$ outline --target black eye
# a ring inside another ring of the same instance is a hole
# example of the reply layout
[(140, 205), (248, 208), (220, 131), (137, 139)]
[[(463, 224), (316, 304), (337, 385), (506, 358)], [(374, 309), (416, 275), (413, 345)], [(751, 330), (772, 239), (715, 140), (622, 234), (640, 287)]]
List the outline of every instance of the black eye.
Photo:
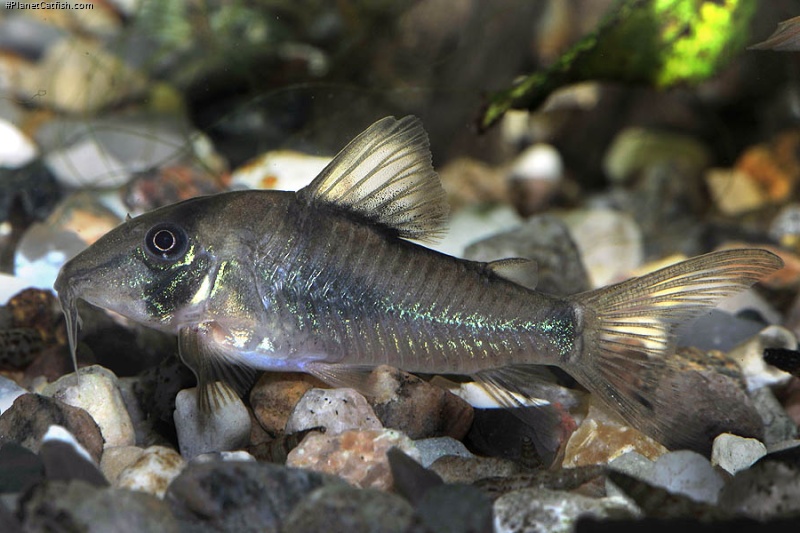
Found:
[(151, 228), (148, 232), (145, 238), (145, 248), (148, 253), (161, 259), (169, 259), (173, 260), (182, 257), (186, 250), (188, 245), (188, 237), (185, 231), (180, 227), (176, 225), (168, 223), (161, 223)]

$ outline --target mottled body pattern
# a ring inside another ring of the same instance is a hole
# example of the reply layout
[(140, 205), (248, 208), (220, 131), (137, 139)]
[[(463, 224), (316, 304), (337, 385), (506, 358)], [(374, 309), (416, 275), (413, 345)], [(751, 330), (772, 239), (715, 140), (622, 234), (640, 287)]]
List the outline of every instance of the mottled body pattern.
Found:
[(431, 164), (427, 137), (416, 118), (381, 119), (349, 144), (308, 187), (298, 192), (260, 191), (234, 192), (192, 199), (131, 219), (65, 265), (56, 284), (68, 324), (73, 356), (78, 326), (75, 301), (78, 297), (154, 327), (178, 333), (182, 358), (197, 374), (203, 407), (226, 393), (222, 381), (242, 390), (249, 384), (254, 369), (309, 372), (333, 384), (359, 384), (358, 372), (384, 363), (415, 372), (469, 374), (481, 382), (501, 401), (512, 407), (517, 401), (510, 391), (530, 396), (543, 373), (531, 364), (562, 367), (632, 423), (657, 437), (675, 429), (662, 426), (650, 416), (654, 403), (670, 400), (650, 396), (655, 365), (674, 350), (673, 330), (678, 324), (715, 305), (719, 299), (747, 287), (782, 265), (777, 257), (763, 250), (734, 250), (705, 255), (643, 277), (565, 299), (550, 297), (522, 285), (530, 278), (531, 263), (519, 258), (483, 264), (450, 257), (408, 241), (432, 239), (443, 230), (448, 212), (443, 191)]

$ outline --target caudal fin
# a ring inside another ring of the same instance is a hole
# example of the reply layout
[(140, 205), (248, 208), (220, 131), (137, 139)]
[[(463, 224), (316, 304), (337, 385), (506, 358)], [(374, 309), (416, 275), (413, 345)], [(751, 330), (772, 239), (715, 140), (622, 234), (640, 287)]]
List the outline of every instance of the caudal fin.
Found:
[[(722, 299), (749, 287), (765, 276), (781, 268), (783, 264), (780, 258), (768, 251), (756, 249), (737, 249), (709, 253), (618, 284), (573, 296), (584, 315), (583, 349), (580, 357), (564, 368), (609, 407), (636, 428), (664, 443), (692, 448), (706, 448), (702, 430), (687, 424), (675, 427), (674, 418), (663, 415), (688, 404), (676, 387), (664, 386), (670, 373), (666, 360), (675, 350), (675, 329), (681, 324), (716, 306)], [(707, 395), (713, 392), (700, 391)]]

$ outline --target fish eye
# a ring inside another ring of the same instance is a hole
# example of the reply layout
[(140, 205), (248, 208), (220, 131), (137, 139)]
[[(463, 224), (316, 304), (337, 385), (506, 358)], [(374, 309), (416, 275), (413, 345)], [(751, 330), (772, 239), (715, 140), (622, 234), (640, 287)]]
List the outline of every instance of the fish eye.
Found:
[(165, 223), (161, 223), (152, 227), (147, 233), (145, 237), (145, 249), (151, 255), (160, 259), (171, 260), (177, 259), (183, 256), (188, 246), (188, 237), (184, 229), (174, 224)]

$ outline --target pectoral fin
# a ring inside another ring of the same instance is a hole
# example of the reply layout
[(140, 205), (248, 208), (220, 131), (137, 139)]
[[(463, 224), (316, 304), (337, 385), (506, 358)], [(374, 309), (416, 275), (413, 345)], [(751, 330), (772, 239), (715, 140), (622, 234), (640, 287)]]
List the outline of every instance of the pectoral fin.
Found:
[(218, 345), (214, 340), (214, 329), (218, 327), (214, 322), (206, 322), (182, 328), (179, 333), (179, 354), (182, 360), (194, 373), (198, 382), (198, 404), (201, 412), (206, 413), (233, 399), (246, 393), (254, 381), (256, 370), (239, 364), (228, 351)]

